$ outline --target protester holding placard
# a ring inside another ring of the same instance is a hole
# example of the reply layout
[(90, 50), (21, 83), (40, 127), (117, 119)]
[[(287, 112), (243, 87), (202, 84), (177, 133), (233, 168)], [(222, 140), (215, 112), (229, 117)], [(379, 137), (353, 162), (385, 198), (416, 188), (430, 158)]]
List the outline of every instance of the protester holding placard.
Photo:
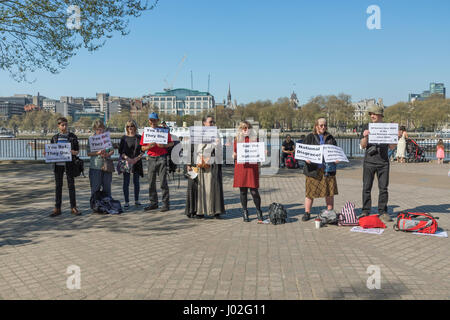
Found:
[[(109, 148), (103, 149), (96, 151), (90, 151), (94, 148), (89, 144), (87, 146), (87, 154), (90, 158), (90, 163), (89, 176), (91, 191), (91, 197), (96, 191), (101, 191), (105, 192), (107, 196), (111, 197), (111, 193), (112, 173), (114, 170), (114, 168), (110, 169), (106, 168), (109, 167), (107, 162), (112, 162), (111, 156), (114, 154), (114, 148)], [(98, 119), (93, 122), (92, 128), (94, 132), (94, 135), (98, 136), (103, 134), (106, 130), (105, 126), (101, 120)]]
[[(311, 209), (315, 198), (325, 198), (327, 210), (331, 211), (334, 207), (334, 195), (338, 195), (338, 191), (336, 179), (336, 164), (338, 161), (329, 163), (325, 162), (322, 155), (321, 163), (314, 163), (309, 160), (305, 160), (304, 173), (306, 177), (305, 187), (306, 191), (305, 198), (305, 213), (302, 218), (302, 221), (308, 221), (310, 218)], [(325, 118), (320, 118), (315, 121), (313, 132), (308, 135), (303, 142), (303, 144), (310, 145), (338, 145), (335, 139), (327, 130), (327, 122)]]
[(263, 215), (261, 209), (261, 198), (258, 190), (259, 186), (259, 163), (238, 163), (237, 160), (238, 157), (237, 152), (237, 144), (242, 143), (257, 142), (258, 140), (256, 134), (251, 125), (248, 121), (242, 121), (239, 126), (237, 136), (234, 141), (234, 148), (233, 159), (235, 159), (234, 179), (233, 188), (240, 188), (240, 198), (243, 211), (243, 219), (245, 222), (249, 222), (247, 203), (248, 190), (250, 187), (250, 192), (257, 210), (257, 215), (258, 223), (262, 223), (263, 219)]
[(129, 187), (131, 175), (133, 173), (134, 196), (135, 204), (137, 206), (142, 205), (139, 201), (140, 183), (139, 176), (143, 177), (144, 176), (140, 141), (141, 137), (137, 132), (137, 125), (134, 119), (126, 122), (126, 135), (122, 136), (119, 146), (119, 153), (121, 160), (126, 161), (126, 165), (123, 169), (123, 190), (125, 201), (124, 209), (129, 208)]
[(70, 143), (71, 147), (72, 161), (66, 162), (57, 162), (54, 164), (55, 182), (55, 207), (50, 216), (53, 217), (57, 216), (61, 214), (63, 180), (64, 172), (66, 173), (71, 209), (71, 213), (74, 215), (80, 215), (80, 213), (76, 206), (76, 196), (74, 176), (73, 172), (75, 164), (74, 163), (75, 158), (73, 157), (79, 154), (79, 146), (78, 139), (76, 135), (68, 131), (68, 120), (61, 116), (57, 121), (59, 133), (52, 137), (51, 144)]
[[(379, 193), (378, 204), (378, 213), (381, 219), (382, 219), (386, 222), (392, 221), (392, 220), (387, 212), (389, 176), (389, 164), (388, 149), (393, 149), (397, 146), (394, 144), (381, 144), (369, 143), (369, 134), (368, 125), (365, 125), (360, 136), (360, 145), (362, 149), (365, 149), (365, 153), (363, 165), (363, 181), (362, 202), (363, 200), (362, 216), (366, 216), (370, 214), (371, 208), (371, 191), (375, 175), (377, 175)], [(382, 106), (375, 105), (367, 109), (372, 123), (383, 123), (383, 116), (384, 110)]]
[[(198, 195), (197, 212), (196, 217), (200, 218), (205, 215), (214, 217), (217, 219), (221, 219), (220, 215), (225, 213), (222, 177), (222, 145), (216, 130), (216, 137), (212, 143), (204, 143), (197, 145), (196, 160), (198, 171)], [(203, 126), (208, 127), (213, 127), (215, 123), (213, 116), (206, 116), (202, 121)]]
[[(170, 133), (167, 133), (167, 144), (165, 144), (154, 142), (144, 143), (145, 131), (141, 139), (140, 144), (142, 147), (142, 151), (146, 151), (148, 155), (148, 168), (149, 190), (150, 205), (144, 208), (145, 211), (158, 209), (158, 197), (156, 187), (156, 173), (158, 173), (161, 183), (163, 207), (160, 211), (165, 212), (170, 210), (169, 203), (169, 187), (167, 181), (167, 159), (168, 149), (174, 145)], [(158, 127), (159, 118), (157, 113), (154, 112), (149, 115), (149, 122), (150, 126), (154, 131), (158, 131), (164, 128)]]

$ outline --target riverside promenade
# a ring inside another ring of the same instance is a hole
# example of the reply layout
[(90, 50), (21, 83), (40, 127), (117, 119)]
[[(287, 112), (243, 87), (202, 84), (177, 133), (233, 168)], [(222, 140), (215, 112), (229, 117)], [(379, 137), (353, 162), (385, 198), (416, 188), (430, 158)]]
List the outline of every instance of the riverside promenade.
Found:
[[(163, 213), (158, 211), (144, 212), (143, 208), (148, 202), (148, 178), (141, 179), (141, 207), (132, 206), (123, 215), (93, 215), (89, 208), (89, 178), (76, 178), (77, 201), (82, 217), (75, 217), (70, 214), (67, 183), (64, 177), (63, 214), (55, 218), (49, 217), (54, 205), (54, 180), (51, 165), (30, 162), (4, 163), (0, 165), (0, 299), (290, 299), (450, 299), (450, 239), (394, 231), (390, 222), (382, 235), (350, 232), (350, 227), (329, 226), (316, 230), (313, 221), (301, 222), (304, 211), (305, 178), (300, 170), (280, 169), (277, 175), (260, 177), (260, 190), (264, 214), (272, 202), (280, 202), (288, 209), (289, 221), (285, 225), (256, 224), (256, 211), (249, 195), (250, 223), (244, 223), (240, 213), (239, 192), (232, 188), (233, 167), (224, 167), (224, 190), (227, 213), (222, 220), (209, 219), (191, 220), (184, 215), (187, 180), (169, 179), (171, 211)], [(393, 218), (402, 210), (428, 212), (438, 217), (439, 227), (445, 230), (450, 229), (450, 164), (413, 163), (405, 164), (392, 163), (389, 190), (389, 212)], [(335, 209), (340, 211), (346, 201), (353, 201), (360, 215), (362, 180), (362, 162), (353, 159), (350, 164), (340, 169), (337, 175), (339, 194), (335, 198)], [(81, 289), (67, 289), (67, 268), (73, 264), (80, 268)], [(380, 269), (381, 289), (371, 289), (367, 287), (369, 265)], [(113, 197), (123, 202), (122, 176), (113, 175)], [(313, 218), (325, 206), (323, 198), (314, 203)], [(374, 214), (378, 195), (376, 180), (372, 194)]]

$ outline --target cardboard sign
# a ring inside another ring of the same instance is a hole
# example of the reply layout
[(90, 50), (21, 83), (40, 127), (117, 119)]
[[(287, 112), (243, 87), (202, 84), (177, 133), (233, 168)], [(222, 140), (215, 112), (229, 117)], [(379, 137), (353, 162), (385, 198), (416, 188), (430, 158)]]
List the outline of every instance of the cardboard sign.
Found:
[(295, 159), (307, 161), (306, 160), (312, 161), (311, 162), (319, 164), (322, 164), (323, 150), (322, 146), (318, 145), (308, 145), (304, 144), (296, 143), (295, 155)]
[(251, 142), (249, 143), (237, 143), (237, 163), (256, 163), (260, 162), (261, 163), (265, 162), (265, 147), (264, 142)]
[(94, 135), (90, 137), (89, 136), (89, 141), (90, 151), (92, 152), (96, 151), (105, 150), (113, 147), (112, 144), (110, 137), (110, 132), (105, 132), (105, 133), (98, 135)]
[(211, 144), (215, 143), (218, 136), (217, 127), (213, 126), (191, 126), (193, 127), (189, 127), (190, 136), (190, 140), (192, 144)]
[(323, 145), (324, 158), (325, 162), (333, 162), (337, 161), (344, 162), (349, 162), (349, 161), (344, 152), (343, 149), (337, 146), (331, 145)]
[(144, 130), (144, 136), (143, 143), (148, 144), (148, 143), (167, 144), (168, 142), (168, 135), (169, 129), (165, 128), (157, 128), (145, 127)]
[(45, 163), (62, 162), (68, 162), (72, 161), (71, 147), (71, 143), (57, 143), (53, 144), (45, 144)]
[(379, 143), (380, 144), (398, 144), (398, 123), (369, 123), (369, 137), (368, 142), (375, 144)]

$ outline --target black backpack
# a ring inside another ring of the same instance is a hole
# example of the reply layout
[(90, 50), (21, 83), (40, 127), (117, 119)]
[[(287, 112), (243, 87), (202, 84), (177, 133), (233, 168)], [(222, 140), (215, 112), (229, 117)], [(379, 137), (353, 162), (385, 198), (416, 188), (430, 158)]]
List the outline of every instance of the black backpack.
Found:
[(269, 207), (269, 218), (271, 223), (275, 225), (280, 224), (282, 224), (286, 223), (287, 217), (287, 213), (285, 209), (282, 204), (276, 203), (272, 203)]
[(80, 175), (84, 175), (82, 176), (85, 177), (84, 172), (84, 161), (77, 156), (73, 156), (73, 177), (79, 177)]

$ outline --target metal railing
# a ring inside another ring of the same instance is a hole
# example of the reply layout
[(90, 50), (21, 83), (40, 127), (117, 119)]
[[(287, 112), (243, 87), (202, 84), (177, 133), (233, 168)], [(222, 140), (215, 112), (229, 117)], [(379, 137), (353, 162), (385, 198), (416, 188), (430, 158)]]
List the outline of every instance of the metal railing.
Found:
[[(43, 153), (46, 144), (51, 142), (49, 139), (42, 139), (0, 138), (0, 160), (45, 160)], [(359, 145), (360, 141), (358, 137), (352, 138), (336, 138), (339, 147), (341, 147), (349, 158), (359, 158), (364, 156), (364, 150), (360, 149)], [(426, 159), (435, 159), (437, 139), (417, 139), (416, 142), (424, 149)], [(87, 150), (88, 138), (79, 138), (80, 153), (79, 155), (81, 159), (90, 159), (87, 155)], [(450, 139), (443, 139), (445, 146), (445, 159), (450, 161)], [(112, 143), (118, 145), (120, 141), (120, 138), (111, 138)], [(118, 150), (116, 148), (113, 157), (115, 160), (119, 157)], [(281, 152), (282, 139), (280, 139), (278, 148)], [(293, 138), (294, 143), (299, 139)], [(270, 150), (271, 145), (268, 145), (268, 149)], [(225, 148), (224, 150), (224, 157), (225, 155)], [(225, 146), (225, 140), (223, 142)], [(270, 144), (270, 139), (268, 141)]]

